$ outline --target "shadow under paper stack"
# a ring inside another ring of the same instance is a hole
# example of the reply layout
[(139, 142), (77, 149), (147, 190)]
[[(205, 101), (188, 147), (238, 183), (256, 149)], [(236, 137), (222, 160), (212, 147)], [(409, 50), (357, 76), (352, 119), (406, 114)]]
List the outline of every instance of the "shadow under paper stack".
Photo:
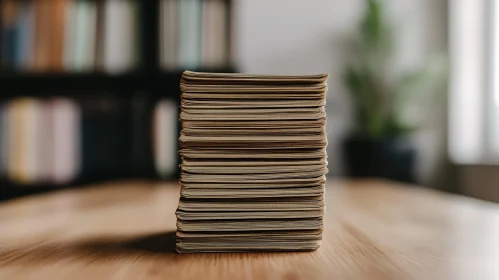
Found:
[(324, 205), (323, 194), (327, 170), (326, 147), (327, 143), (325, 129), (326, 118), (324, 107), (327, 88), (326, 83), (327, 75), (293, 76), (200, 73), (185, 71), (181, 81), (181, 115), (182, 129), (180, 138), (181, 170), (181, 197), (177, 211), (177, 239), (176, 250), (181, 253), (198, 252), (285, 251), (308, 251), (317, 249), (322, 236)]

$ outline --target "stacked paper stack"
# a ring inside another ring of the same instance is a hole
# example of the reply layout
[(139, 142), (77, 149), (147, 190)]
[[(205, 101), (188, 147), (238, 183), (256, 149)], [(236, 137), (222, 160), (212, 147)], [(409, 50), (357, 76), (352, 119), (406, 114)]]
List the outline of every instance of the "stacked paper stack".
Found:
[(177, 251), (181, 253), (198, 252), (279, 251), (308, 251), (317, 249), (322, 236), (324, 203), (323, 197), (327, 162), (325, 149), (327, 144), (325, 129), (326, 117), (324, 109), (327, 88), (326, 83), (327, 75), (299, 76), (284, 76), (200, 73), (185, 71), (181, 81), (181, 115), (182, 129), (180, 138), (181, 170), (181, 197), (177, 212)]

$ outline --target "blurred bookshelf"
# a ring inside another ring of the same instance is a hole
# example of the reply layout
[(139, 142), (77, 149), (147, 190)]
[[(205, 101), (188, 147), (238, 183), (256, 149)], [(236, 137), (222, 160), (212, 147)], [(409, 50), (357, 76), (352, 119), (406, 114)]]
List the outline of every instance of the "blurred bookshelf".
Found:
[(108, 180), (124, 179), (174, 180), (179, 176), (178, 136), (180, 129), (178, 118), (180, 92), (179, 83), (183, 71), (232, 72), (236, 70), (231, 60), (231, 0), (53, 0), (49, 1), (27, 0), (0, 0), (0, 200), (59, 189), (72, 188)]

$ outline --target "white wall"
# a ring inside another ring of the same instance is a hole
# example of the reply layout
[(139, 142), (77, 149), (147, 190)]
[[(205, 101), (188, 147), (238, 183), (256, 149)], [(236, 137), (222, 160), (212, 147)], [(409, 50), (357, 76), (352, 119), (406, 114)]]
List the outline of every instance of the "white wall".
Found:
[[(345, 38), (355, 30), (364, 6), (364, 0), (234, 0), (233, 29), (234, 60), (242, 72), (286, 74), (305, 74), (326, 72), (330, 74), (328, 82), (329, 87), (327, 104), (330, 175), (341, 175), (341, 166), (339, 144), (349, 127), (350, 115), (348, 94), (343, 88), (341, 79), (346, 53)], [(431, 51), (444, 48), (446, 40), (446, 9), (445, 0), (390, 0), (389, 5), (390, 15), (399, 27), (400, 50), (396, 55), (397, 66), (401, 68), (415, 65)], [(443, 149), (445, 125), (445, 112), (436, 117), (431, 126), (420, 132), (414, 138), (421, 151), (421, 159), (418, 165), (418, 173), (423, 183), (428, 184), (433, 176), (432, 171), (437, 169)]]

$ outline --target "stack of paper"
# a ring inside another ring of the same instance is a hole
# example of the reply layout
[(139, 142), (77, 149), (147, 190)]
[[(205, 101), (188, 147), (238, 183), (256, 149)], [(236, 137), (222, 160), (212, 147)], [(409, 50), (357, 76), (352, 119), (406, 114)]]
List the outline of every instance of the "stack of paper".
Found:
[(324, 109), (327, 87), (325, 82), (328, 75), (294, 76), (200, 73), (185, 71), (181, 81), (181, 115), (182, 129), (180, 138), (181, 170), (181, 197), (177, 212), (177, 251), (181, 253), (199, 252), (276, 251), (307, 251), (317, 249), (322, 235), (324, 202), (323, 198), (325, 178), (327, 172), (326, 147), (327, 143), (325, 129), (326, 117)]

